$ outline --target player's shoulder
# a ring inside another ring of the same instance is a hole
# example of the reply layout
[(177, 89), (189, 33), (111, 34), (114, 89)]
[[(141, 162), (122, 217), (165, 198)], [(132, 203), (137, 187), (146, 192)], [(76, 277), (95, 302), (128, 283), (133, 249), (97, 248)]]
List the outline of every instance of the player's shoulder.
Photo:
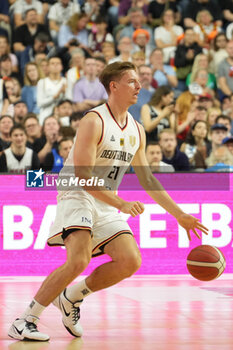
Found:
[(107, 109), (106, 106), (106, 104), (102, 104), (102, 105), (96, 107), (90, 110), (85, 113), (84, 118), (88, 117), (89, 118), (93, 118), (97, 120), (103, 120), (103, 117)]
[(80, 125), (85, 125), (91, 128), (92, 127), (97, 127), (102, 126), (103, 122), (103, 120), (100, 111), (96, 108), (94, 109), (89, 111), (85, 113), (84, 117), (81, 120)]

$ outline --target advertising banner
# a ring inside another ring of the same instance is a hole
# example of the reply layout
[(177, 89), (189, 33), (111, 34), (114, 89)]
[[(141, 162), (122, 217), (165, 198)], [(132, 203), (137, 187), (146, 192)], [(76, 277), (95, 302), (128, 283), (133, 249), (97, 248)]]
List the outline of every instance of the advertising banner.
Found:
[[(226, 272), (233, 273), (233, 261), (232, 257), (233, 243), (232, 233), (233, 229), (232, 217), (233, 211), (233, 175), (227, 174), (191, 174), (162, 174), (156, 175), (171, 196), (184, 211), (198, 217), (209, 229), (209, 235), (201, 235), (201, 241), (192, 233), (192, 242), (188, 241), (187, 235), (174, 218), (152, 200), (149, 196), (138, 184), (135, 174), (126, 174), (118, 193), (123, 198), (130, 201), (137, 200), (145, 203), (145, 210), (143, 214), (135, 218), (124, 215), (132, 230), (141, 252), (143, 262), (138, 274), (187, 274), (186, 259), (190, 250), (200, 244), (209, 244), (220, 248), (226, 258)], [(57, 193), (55, 189), (26, 187), (29, 180), (25, 175), (0, 175), (0, 276), (41, 276), (46, 275), (65, 262), (66, 252), (63, 247), (48, 247), (46, 243), (50, 226), (54, 221), (56, 209), (56, 197)], [(92, 259), (90, 264), (83, 274), (87, 274), (100, 264), (109, 260), (107, 256), (100, 256)]]

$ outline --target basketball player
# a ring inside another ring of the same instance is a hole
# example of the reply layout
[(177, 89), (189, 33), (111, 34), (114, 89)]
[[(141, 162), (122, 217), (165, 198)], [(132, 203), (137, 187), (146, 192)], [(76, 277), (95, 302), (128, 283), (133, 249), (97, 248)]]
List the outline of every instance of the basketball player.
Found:
[[(89, 111), (80, 123), (75, 143), (59, 176), (66, 176), (67, 171), (71, 176), (88, 181), (94, 176), (104, 179), (104, 186), (89, 186), (85, 185), (83, 189), (78, 191), (73, 188), (59, 191), (56, 217), (48, 241), (49, 246), (60, 245), (65, 245), (67, 253), (67, 261), (47, 277), (27, 309), (12, 325), (9, 331), (11, 337), (21, 340), (29, 339), (47, 341), (49, 336), (40, 332), (37, 328), (37, 323), (42, 312), (51, 302), (62, 311), (62, 321), (67, 330), (74, 336), (81, 336), (83, 331), (79, 322), (80, 312), (79, 308), (84, 298), (94, 292), (109, 287), (130, 276), (137, 271), (141, 263), (141, 256), (137, 245), (129, 226), (121, 217), (118, 210), (134, 217), (144, 212), (144, 205), (137, 201), (128, 202), (119, 197), (115, 191), (131, 161), (141, 184), (153, 199), (175, 217), (180, 225), (185, 228), (189, 238), (191, 229), (200, 238), (196, 228), (207, 234), (207, 229), (195, 218), (184, 213), (169, 196), (152, 174), (147, 163), (145, 153), (145, 135), (143, 127), (135, 121), (127, 111), (129, 106), (136, 103), (140, 87), (139, 79), (133, 64), (128, 62), (117, 62), (107, 66), (99, 78), (109, 94), (108, 102)], [(112, 260), (100, 266), (89, 276), (78, 284), (67, 287), (89, 264), (91, 257), (103, 253), (109, 255)]]

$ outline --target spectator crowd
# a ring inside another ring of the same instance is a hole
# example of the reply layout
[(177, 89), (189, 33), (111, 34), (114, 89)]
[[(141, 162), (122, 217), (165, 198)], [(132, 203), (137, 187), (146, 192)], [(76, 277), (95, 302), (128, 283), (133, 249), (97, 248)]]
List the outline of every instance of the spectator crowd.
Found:
[(107, 101), (107, 93), (98, 78), (106, 65), (119, 61), (131, 61), (137, 68), (141, 86), (137, 103), (128, 109), (136, 120), (144, 126), (147, 140), (146, 151), (148, 162), (154, 172), (200, 171), (229, 172), (233, 171), (233, 0), (0, 0), (0, 173), (25, 173), (26, 169), (42, 169), (53, 172), (59, 172), (63, 165), (72, 146), (81, 119), (85, 112)]

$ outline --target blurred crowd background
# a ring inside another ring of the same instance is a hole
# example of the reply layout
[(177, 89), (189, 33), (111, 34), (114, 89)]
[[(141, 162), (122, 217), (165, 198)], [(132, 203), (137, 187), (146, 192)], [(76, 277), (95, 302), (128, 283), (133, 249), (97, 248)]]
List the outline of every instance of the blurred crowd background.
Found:
[(144, 126), (147, 140), (146, 155), (153, 172), (185, 172), (192, 171), (229, 172), (233, 170), (233, 0), (50, 0), (0, 0), (0, 173), (25, 173), (26, 169), (42, 169), (53, 172), (59, 172), (63, 165), (73, 144), (73, 140), (81, 119), (86, 111), (107, 101), (107, 94), (98, 77), (106, 65), (118, 61), (131, 61), (137, 66), (141, 87), (137, 104), (130, 107), (129, 111), (137, 121)]

